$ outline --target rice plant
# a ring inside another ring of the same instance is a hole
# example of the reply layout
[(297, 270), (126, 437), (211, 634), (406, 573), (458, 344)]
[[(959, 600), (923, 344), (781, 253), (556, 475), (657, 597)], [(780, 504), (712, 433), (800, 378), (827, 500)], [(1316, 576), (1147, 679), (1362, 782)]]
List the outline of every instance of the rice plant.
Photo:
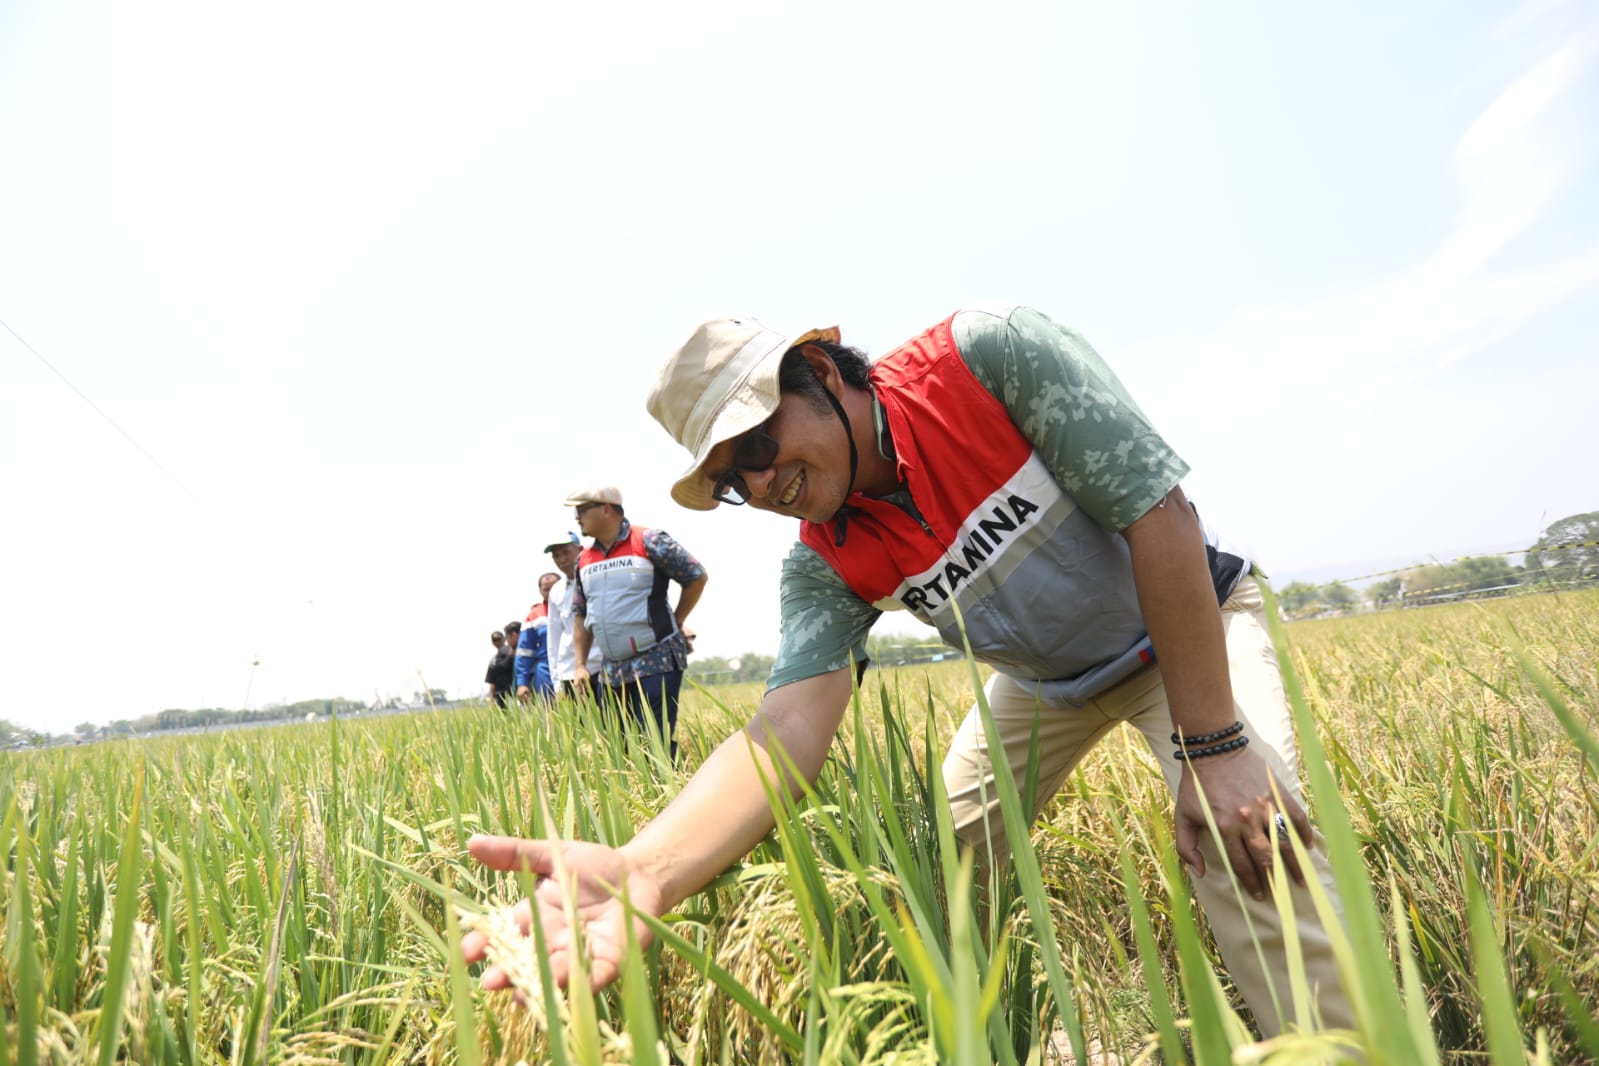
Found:
[[(795, 801), (772, 790), (778, 826), (754, 852), (653, 927), (656, 945), (630, 955), (618, 983), (598, 995), (554, 989), (539, 939), (514, 937), (492, 916), (529, 886), (472, 864), (462, 846), (474, 832), (569, 836), (620, 844), (667, 802), (703, 755), (753, 713), (758, 685), (687, 693), (676, 765), (658, 738), (627, 737), (590, 707), (504, 713), (491, 708), (28, 752), (1, 761), (0, 1063), (862, 1063), (1255, 1062), (1599, 1062), (1599, 665), (1599, 592), (1582, 592), (1294, 624), (1278, 637), (1300, 728), (1312, 813), (1328, 840), (1347, 914), (1341, 960), (1358, 995), (1354, 1032), (1296, 1031), (1262, 1042), (1226, 978), (1172, 851), (1166, 790), (1136, 736), (1110, 736), (1029, 830), (1012, 817), (1016, 870), (983, 873), (955, 845), (937, 769), (945, 741), (978, 692), (979, 675), (963, 662), (869, 673), (819, 781)], [(493, 929), (522, 993), (483, 993), (458, 952), (463, 923)], [(1016, 816), (1029, 781), (1001, 782)]]

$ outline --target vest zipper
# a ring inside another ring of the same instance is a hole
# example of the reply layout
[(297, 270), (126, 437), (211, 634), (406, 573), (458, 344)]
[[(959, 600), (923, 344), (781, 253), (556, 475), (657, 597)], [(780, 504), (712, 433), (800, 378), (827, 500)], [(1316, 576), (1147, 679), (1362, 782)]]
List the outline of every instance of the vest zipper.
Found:
[(902, 490), (890, 498), (886, 498), (915, 520), (928, 536), (937, 540), (937, 536), (926, 521), (916, 505), (908, 490)]

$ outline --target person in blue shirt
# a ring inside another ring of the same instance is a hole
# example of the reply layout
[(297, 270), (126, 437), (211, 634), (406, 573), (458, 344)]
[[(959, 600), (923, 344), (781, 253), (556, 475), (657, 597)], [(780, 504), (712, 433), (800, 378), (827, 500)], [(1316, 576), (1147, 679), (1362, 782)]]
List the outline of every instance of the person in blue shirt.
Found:
[(516, 649), (514, 682), (517, 699), (525, 704), (535, 696), (546, 702), (554, 698), (554, 685), (549, 665), (547, 639), (547, 599), (549, 591), (560, 575), (544, 574), (539, 581), (541, 600), (530, 612), (521, 629)]

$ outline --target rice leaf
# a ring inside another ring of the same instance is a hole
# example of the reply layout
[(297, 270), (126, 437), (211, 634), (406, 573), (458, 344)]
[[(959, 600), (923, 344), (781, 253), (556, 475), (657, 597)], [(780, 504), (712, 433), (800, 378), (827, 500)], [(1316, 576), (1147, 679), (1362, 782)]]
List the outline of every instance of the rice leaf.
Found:
[[(31, 892), (30, 859), (30, 840), (27, 827), (20, 819), (15, 822), (16, 861), (13, 881), (15, 910), (12, 916), (16, 931), (16, 986), (14, 990), (17, 1033), (17, 1061), (20, 1066), (37, 1066), (39, 1049), (40, 977), (35, 924), (35, 915)], [(0, 1020), (0, 1028), (8, 1023)]]
[(117, 867), (113, 925), (98, 1031), (99, 1066), (113, 1066), (122, 1042), (121, 1033), (126, 990), (131, 962), (131, 945), (141, 886), (140, 869), (142, 855), (140, 828), (145, 777), (142, 771), (134, 776), (133, 791)]
[(1524, 1040), (1515, 1011), (1513, 990), (1503, 967), (1501, 940), (1484, 894), (1475, 862), (1469, 860), (1464, 866), (1469, 932), (1476, 972), (1476, 986), (1490, 1061), (1497, 1066), (1525, 1066)]

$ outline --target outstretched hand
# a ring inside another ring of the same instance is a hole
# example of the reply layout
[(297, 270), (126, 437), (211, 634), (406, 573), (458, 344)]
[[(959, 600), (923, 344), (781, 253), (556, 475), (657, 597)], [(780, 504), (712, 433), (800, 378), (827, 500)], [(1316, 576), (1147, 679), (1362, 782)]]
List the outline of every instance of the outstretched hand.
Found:
[(1257, 754), (1245, 748), (1223, 755), (1193, 760), (1185, 764), (1177, 796), (1175, 836), (1177, 854), (1202, 878), (1207, 868), (1198, 843), (1211, 833), (1205, 814), (1207, 806), (1220, 834), (1223, 854), (1243, 889), (1257, 900), (1265, 898), (1273, 862), (1280, 858), (1295, 882), (1303, 887), (1305, 879), (1287, 835), (1279, 831), (1275, 819), (1279, 809), (1308, 850), (1315, 840), (1307, 814), (1274, 777), (1267, 763)]
[[(573, 971), (573, 952), (581, 935), (592, 990), (599, 990), (618, 978), (627, 943), (626, 916), (620, 895), (624, 882), (634, 910), (658, 917), (663, 910), (660, 887), (651, 875), (631, 864), (621, 850), (594, 843), (478, 835), (468, 841), (467, 850), (476, 860), (495, 870), (531, 872), (540, 879), (531, 899), (523, 900), (512, 909), (521, 933), (531, 935), (533, 906), (537, 907), (548, 951), (552, 975), (559, 987), (566, 987)], [(474, 930), (462, 938), (462, 952), (468, 964), (485, 958), (488, 946), (487, 936)], [(490, 990), (508, 988), (511, 979), (501, 967), (492, 964), (482, 976), (483, 987)], [(634, 934), (641, 948), (654, 939), (644, 923), (636, 920)], [(576, 929), (569, 924), (566, 908), (569, 894), (575, 899)]]

